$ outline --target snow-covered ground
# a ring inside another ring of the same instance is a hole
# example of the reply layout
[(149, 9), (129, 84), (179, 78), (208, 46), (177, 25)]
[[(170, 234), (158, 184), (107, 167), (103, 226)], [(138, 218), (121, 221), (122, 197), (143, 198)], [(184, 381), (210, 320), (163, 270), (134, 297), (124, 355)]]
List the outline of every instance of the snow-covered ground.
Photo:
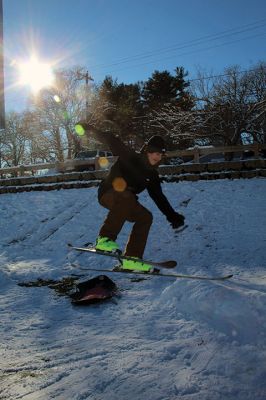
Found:
[[(139, 199), (154, 213), (154, 221), (145, 254), (146, 258), (162, 260), (175, 258), (178, 262), (175, 272), (186, 274), (214, 275), (234, 273), (232, 280), (218, 282), (152, 277), (137, 281), (127, 274), (109, 274), (120, 288), (119, 296), (112, 301), (85, 307), (74, 307), (67, 296), (61, 296), (50, 287), (24, 287), (16, 284), (41, 278), (60, 280), (77, 274), (81, 282), (98, 273), (86, 271), (81, 267), (110, 268), (114, 263), (106, 257), (68, 252), (66, 244), (71, 242), (79, 245), (94, 240), (106, 211), (97, 204), (96, 188), (0, 195), (0, 339), (0, 399), (45, 400), (49, 399), (76, 400), (145, 400), (149, 399), (158, 400), (266, 400), (266, 263), (265, 259), (266, 237), (265, 179), (226, 180), (173, 183), (162, 184), (164, 191), (177, 211), (184, 213), (189, 227), (176, 236), (165, 218), (144, 192)], [(118, 238), (121, 247), (125, 244), (130, 225), (126, 225)]]

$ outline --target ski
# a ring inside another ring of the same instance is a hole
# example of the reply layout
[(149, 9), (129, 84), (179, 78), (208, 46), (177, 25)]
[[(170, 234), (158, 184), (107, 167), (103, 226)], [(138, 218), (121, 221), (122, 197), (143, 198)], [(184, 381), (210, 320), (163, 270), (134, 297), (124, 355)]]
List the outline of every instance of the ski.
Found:
[(189, 279), (196, 280), (217, 281), (223, 281), (229, 279), (233, 277), (233, 274), (224, 275), (218, 276), (206, 276), (196, 275), (176, 274), (172, 274), (168, 273), (168, 274), (160, 272), (153, 273), (151, 272), (146, 272), (136, 271), (117, 269), (110, 269), (90, 268), (85, 268), (78, 265), (72, 263), (71, 265), (78, 268), (82, 270), (91, 271), (103, 272), (112, 273), (133, 274), (142, 275), (148, 275), (156, 277), (163, 277), (175, 279)]
[(121, 260), (126, 260), (139, 261), (148, 264), (152, 266), (171, 269), (172, 268), (174, 268), (177, 264), (176, 260), (171, 260), (159, 262), (145, 260), (131, 257), (122, 255), (123, 254), (116, 253), (112, 253), (100, 250), (95, 249), (93, 246), (89, 247), (81, 247), (73, 246), (73, 245), (69, 243), (68, 245), (71, 249), (83, 252), (87, 252), (95, 254), (97, 254), (114, 258), (121, 262)]
[(188, 228), (188, 227), (187, 223), (186, 225), (184, 225), (176, 229), (175, 228), (175, 233), (180, 233), (184, 231), (184, 230)]

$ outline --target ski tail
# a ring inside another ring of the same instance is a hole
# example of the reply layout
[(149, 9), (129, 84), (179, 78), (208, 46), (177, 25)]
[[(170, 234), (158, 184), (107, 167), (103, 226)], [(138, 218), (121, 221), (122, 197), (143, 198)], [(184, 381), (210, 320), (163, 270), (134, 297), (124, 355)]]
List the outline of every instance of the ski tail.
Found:
[(147, 264), (151, 266), (164, 268), (171, 269), (176, 267), (178, 263), (174, 260), (168, 260), (159, 262), (155, 261), (146, 260), (128, 256), (123, 255), (118, 252), (109, 252), (101, 250), (97, 250), (93, 245), (89, 245), (88, 247), (79, 247), (75, 246), (70, 243), (68, 243), (68, 245), (71, 249), (83, 252), (87, 252), (101, 255), (114, 258), (121, 262), (122, 264), (122, 260), (138, 261)]
[(89, 271), (95, 271), (103, 273), (103, 272), (110, 273), (119, 273), (131, 275), (140, 275), (145, 276), (150, 275), (150, 276), (167, 278), (178, 279), (198, 280), (213, 281), (223, 281), (229, 279), (233, 277), (233, 274), (213, 276), (190, 275), (186, 274), (164, 273), (163, 273), (159, 270), (160, 271), (157, 270), (153, 272), (146, 272), (126, 270), (121, 268), (110, 269), (102, 268), (86, 267), (82, 267), (78, 264), (72, 263), (71, 265), (76, 268), (79, 268), (80, 270)]

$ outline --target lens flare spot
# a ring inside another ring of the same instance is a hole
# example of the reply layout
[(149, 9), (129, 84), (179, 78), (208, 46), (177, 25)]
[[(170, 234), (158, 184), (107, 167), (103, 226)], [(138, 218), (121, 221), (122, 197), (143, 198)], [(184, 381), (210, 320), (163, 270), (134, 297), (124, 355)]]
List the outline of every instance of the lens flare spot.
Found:
[(103, 168), (108, 168), (109, 164), (109, 162), (107, 158), (105, 157), (100, 157), (98, 162), (99, 162), (100, 167)]
[(112, 183), (113, 189), (118, 192), (122, 192), (126, 189), (127, 185), (126, 181), (121, 177), (118, 177), (114, 179)]
[(58, 103), (62, 102), (61, 101), (60, 97), (58, 95), (54, 95), (54, 97), (53, 97), (55, 102)]
[(81, 126), (83, 125), (78, 124), (76, 125), (75, 126), (75, 131), (78, 136), (83, 136), (85, 133), (85, 131), (83, 127)]

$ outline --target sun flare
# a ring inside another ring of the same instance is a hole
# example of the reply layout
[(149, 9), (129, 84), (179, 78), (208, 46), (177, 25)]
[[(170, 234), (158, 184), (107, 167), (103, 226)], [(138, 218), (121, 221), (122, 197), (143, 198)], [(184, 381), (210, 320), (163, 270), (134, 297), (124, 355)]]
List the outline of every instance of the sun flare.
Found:
[(29, 61), (20, 63), (18, 66), (20, 77), (19, 83), (22, 85), (26, 85), (30, 86), (31, 90), (35, 93), (44, 87), (49, 86), (53, 83), (54, 79), (54, 75), (50, 64), (39, 61), (36, 57), (32, 56)]

